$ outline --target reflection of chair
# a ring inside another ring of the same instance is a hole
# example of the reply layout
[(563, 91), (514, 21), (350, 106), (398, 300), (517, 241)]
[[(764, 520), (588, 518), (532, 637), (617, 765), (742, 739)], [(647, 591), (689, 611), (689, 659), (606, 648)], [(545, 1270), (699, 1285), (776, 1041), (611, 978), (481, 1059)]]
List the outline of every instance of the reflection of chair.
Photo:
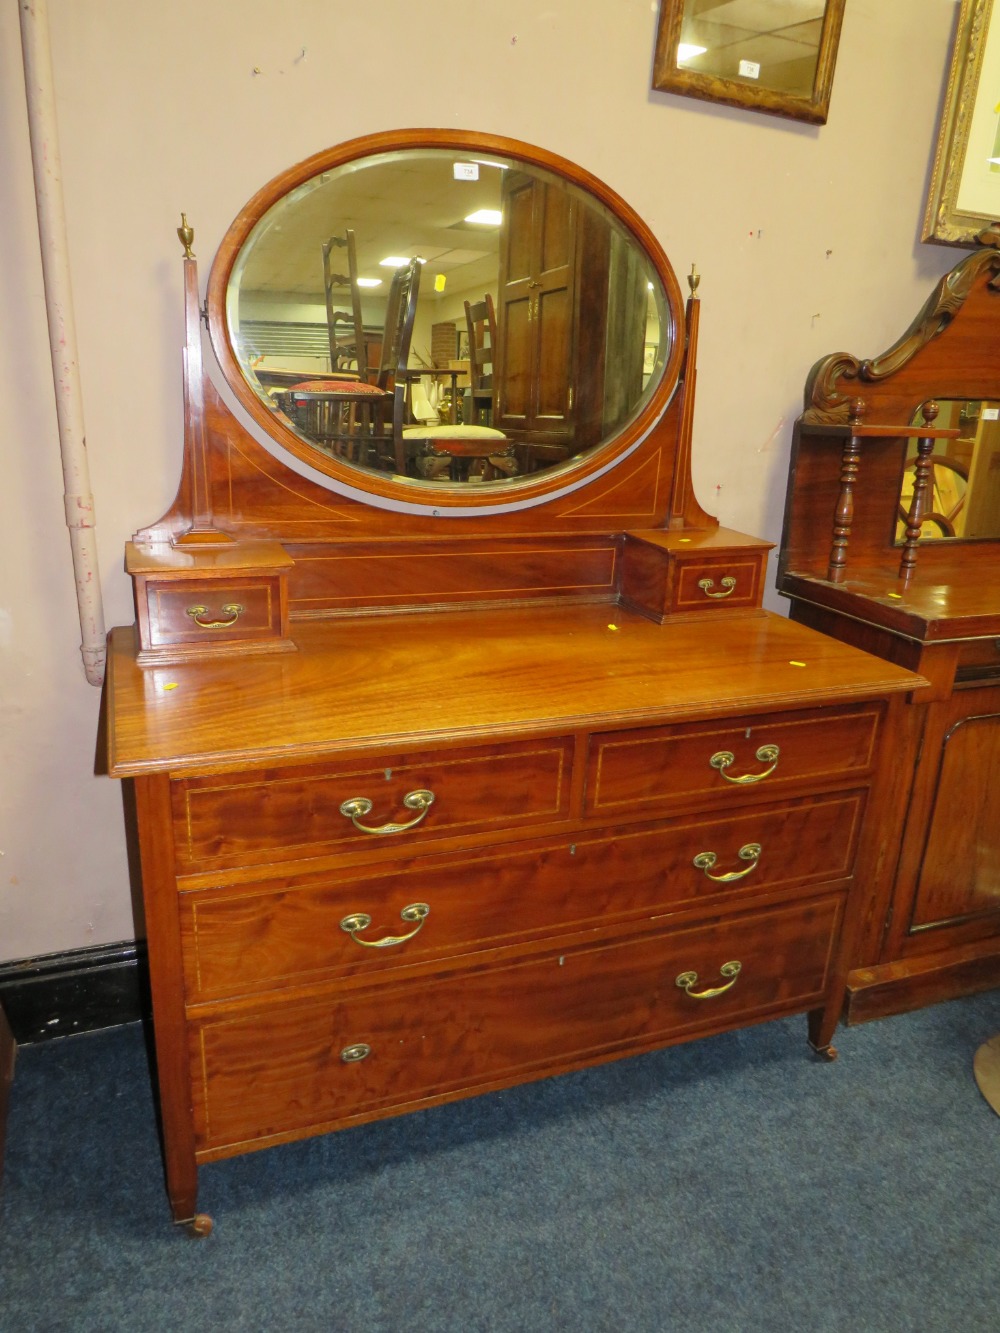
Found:
[(361, 463), (366, 462), (370, 441), (382, 431), (386, 405), (389, 395), (380, 387), (352, 379), (337, 379), (305, 380), (274, 396), (279, 407), (302, 435), (331, 453)]
[[(932, 454), (930, 476), (931, 482), (925, 503), (926, 507), (922, 516), (921, 537), (953, 537), (960, 534), (964, 519), (960, 517), (965, 505), (969, 471), (965, 464), (945, 455)], [(917, 459), (910, 459), (905, 467), (898, 511), (897, 540), (903, 541), (914, 487)]]
[[(382, 452), (377, 454), (377, 461), (394, 467), (397, 473), (404, 475), (406, 471), (406, 458), (403, 425), (407, 392), (407, 368), (420, 281), (420, 261), (414, 257), (407, 265), (396, 270), (393, 276), (388, 299), (377, 383), (392, 395), (391, 435), (379, 441), (376, 447), (383, 446)], [(387, 442), (392, 449), (387, 459), (384, 446)]]
[(492, 410), (492, 357), (497, 333), (492, 298), (487, 294), (483, 302), (465, 306), (469, 326), (473, 421), (465, 424), (431, 424), (404, 428), (403, 438), (407, 448), (416, 450), (414, 464), (417, 474), (427, 480), (482, 481), (515, 476), (521, 471), (511, 443), (503, 432), (487, 425), (476, 424), (477, 393), (481, 404)]
[[(344, 237), (331, 237), (322, 247), (324, 284), (332, 370), (356, 370), (362, 380), (367, 379), (367, 358), (358, 281), (354, 230), (347, 229)], [(334, 271), (330, 257), (334, 248), (346, 248), (348, 271), (347, 275)], [(344, 289), (349, 291), (351, 310), (347, 313), (336, 308), (335, 292)]]
[(405, 373), (419, 287), (419, 261), (415, 259), (394, 274), (389, 293), (380, 365), (373, 384), (356, 379), (303, 381), (278, 396), (278, 404), (302, 434), (336, 454), (367, 464), (372, 454), (375, 464), (405, 472), (405, 454), (401, 435), (406, 387)]
[(496, 322), (494, 304), (491, 296), (488, 292), (482, 301), (472, 304), (464, 302), (468, 333), (470, 370), (471, 422), (478, 422), (482, 413), (487, 425), (492, 419), (493, 397), (493, 362), (496, 343)]

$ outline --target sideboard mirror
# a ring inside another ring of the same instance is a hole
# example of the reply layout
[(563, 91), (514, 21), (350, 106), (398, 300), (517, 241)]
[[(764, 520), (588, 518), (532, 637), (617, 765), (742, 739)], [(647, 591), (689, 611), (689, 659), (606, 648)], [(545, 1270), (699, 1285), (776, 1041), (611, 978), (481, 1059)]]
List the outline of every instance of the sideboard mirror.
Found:
[(547, 487), (573, 485), (609, 463), (661, 414), (678, 380), (683, 308), (673, 271), (642, 223), (605, 185), (555, 156), (504, 140), (454, 131), (403, 131), (352, 142), (303, 162), (264, 187), (239, 214), (220, 248), (209, 282), (209, 326), (219, 364), (237, 398), (275, 442), (313, 467), (355, 488), (436, 507), (447, 492), (465, 504), (496, 503)]
[[(937, 425), (957, 429), (957, 438), (940, 440), (930, 456), (928, 491), (919, 540), (923, 542), (1000, 537), (1000, 404), (995, 400), (963, 399), (938, 399)], [(910, 439), (907, 446), (900, 489), (896, 539), (898, 545), (905, 540), (906, 517), (912, 501), (918, 456), (916, 439)]]

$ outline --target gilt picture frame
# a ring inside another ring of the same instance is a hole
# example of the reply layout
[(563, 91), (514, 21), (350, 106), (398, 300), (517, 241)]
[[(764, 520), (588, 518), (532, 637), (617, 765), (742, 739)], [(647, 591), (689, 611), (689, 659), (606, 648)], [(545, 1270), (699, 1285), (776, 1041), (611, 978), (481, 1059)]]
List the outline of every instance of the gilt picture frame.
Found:
[[(827, 120), (845, 4), (845, 0), (817, 0), (811, 5), (802, 0), (803, 10), (797, 15), (791, 0), (702, 0), (660, 0), (652, 80), (655, 89), (821, 125)], [(798, 60), (780, 59), (778, 51), (798, 43), (802, 49)], [(712, 10), (724, 6), (724, 12), (713, 19)], [(716, 44), (706, 32), (718, 34), (721, 40)], [(794, 75), (788, 69), (796, 63)]]
[(1000, 219), (1000, 5), (994, 0), (963, 0), (960, 10), (923, 225), (922, 240), (952, 245), (975, 246), (977, 235)]

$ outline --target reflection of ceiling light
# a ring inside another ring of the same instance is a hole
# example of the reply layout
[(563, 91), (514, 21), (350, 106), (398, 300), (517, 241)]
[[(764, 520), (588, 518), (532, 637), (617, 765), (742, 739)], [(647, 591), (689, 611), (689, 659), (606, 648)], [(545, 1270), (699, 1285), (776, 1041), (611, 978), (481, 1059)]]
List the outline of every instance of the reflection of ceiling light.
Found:
[[(388, 256), (379, 261), (379, 265), (396, 269), (407, 266), (411, 262), (409, 257), (392, 256)], [(424, 263), (427, 261), (418, 257), (420, 263)]]
[(501, 170), (508, 170), (509, 164), (501, 162), (488, 160), (489, 159), (473, 159), (480, 165), (495, 168)]
[(679, 65), (706, 52), (707, 48), (703, 46), (683, 42), (678, 45), (677, 52), (677, 59)]
[(377, 278), (357, 278), (357, 287), (373, 288), (381, 285), (382, 280)]
[(991, 165), (1000, 165), (1000, 157), (987, 157), (987, 163)]
[(463, 218), (465, 222), (469, 223), (492, 226), (499, 226), (502, 220), (502, 214), (500, 210), (488, 209), (480, 209)]

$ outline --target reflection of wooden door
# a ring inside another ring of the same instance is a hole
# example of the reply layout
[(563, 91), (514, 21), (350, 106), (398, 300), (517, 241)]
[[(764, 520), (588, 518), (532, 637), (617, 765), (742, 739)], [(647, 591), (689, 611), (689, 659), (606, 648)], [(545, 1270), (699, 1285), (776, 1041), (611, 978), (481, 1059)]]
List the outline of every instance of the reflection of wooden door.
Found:
[(505, 431), (523, 432), (555, 439), (570, 439), (573, 431), (573, 352), (576, 293), (576, 238), (578, 205), (565, 188), (513, 170), (504, 174), (498, 313), (497, 383), (495, 424)]

